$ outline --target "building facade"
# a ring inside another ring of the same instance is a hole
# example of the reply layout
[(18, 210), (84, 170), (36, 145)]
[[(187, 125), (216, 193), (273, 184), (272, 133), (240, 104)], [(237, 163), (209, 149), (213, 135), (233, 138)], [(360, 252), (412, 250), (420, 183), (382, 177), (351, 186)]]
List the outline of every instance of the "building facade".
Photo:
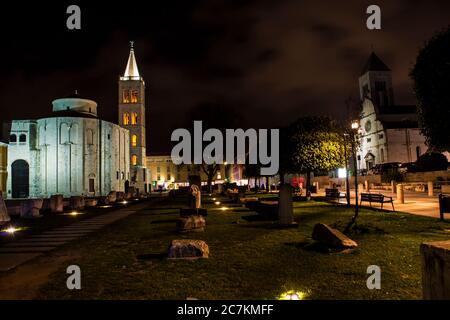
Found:
[(4, 143), (0, 142), (0, 192), (2, 192), (2, 193), (6, 191), (7, 175), (7, 149), (8, 145)]
[(45, 118), (34, 120), (13, 120), (11, 126), (8, 150), (8, 161), (7, 198), (47, 198), (54, 194), (61, 194), (66, 197), (78, 195), (91, 196), (98, 196), (107, 195), (111, 190), (120, 191), (125, 191), (125, 186), (130, 177), (129, 131), (117, 125), (97, 118), (97, 103), (91, 100), (83, 98), (77, 94), (53, 101), (53, 114)]
[(145, 84), (144, 80), (140, 75), (138, 69), (134, 52), (133, 43), (131, 43), (131, 48), (126, 68), (123, 76), (119, 78), (118, 91), (119, 124), (130, 132), (130, 140), (129, 144), (130, 150), (130, 174), (131, 172), (130, 186), (134, 187), (140, 192), (146, 192), (150, 191), (150, 187), (147, 168), (146, 167), (146, 130), (145, 95)]
[(372, 52), (359, 79), (360, 96), (362, 103), (362, 110), (360, 116), (360, 148), (358, 152), (358, 169), (363, 170), (369, 170), (378, 164), (396, 162), (405, 163), (414, 162), (429, 149), (425, 144), (425, 138), (420, 131), (415, 105), (395, 105), (394, 100), (394, 92), (392, 84), (392, 72), (376, 54)]

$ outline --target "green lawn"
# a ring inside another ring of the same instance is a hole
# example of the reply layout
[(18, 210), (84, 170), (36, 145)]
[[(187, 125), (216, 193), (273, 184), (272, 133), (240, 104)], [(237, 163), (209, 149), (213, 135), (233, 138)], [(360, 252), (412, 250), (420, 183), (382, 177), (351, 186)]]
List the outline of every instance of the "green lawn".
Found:
[[(295, 203), (295, 214), (300, 228), (279, 230), (267, 222), (245, 222), (241, 217), (252, 213), (241, 207), (223, 203), (219, 206), (229, 206), (229, 211), (218, 210), (213, 203), (206, 204), (209, 213), (205, 232), (179, 235), (175, 231), (175, 219), (180, 215), (177, 208), (185, 204), (185, 199), (177, 199), (141, 211), (70, 246), (81, 251), (82, 259), (72, 261), (82, 268), (82, 291), (67, 291), (65, 267), (52, 275), (52, 279), (40, 289), (39, 298), (88, 299), (184, 299), (191, 297), (202, 299), (274, 299), (285, 291), (293, 290), (307, 293), (307, 299), (421, 299), (421, 279), (419, 246), (422, 241), (446, 240), (450, 238), (450, 225), (437, 220), (397, 213), (386, 213), (362, 209), (359, 225), (367, 228), (367, 232), (351, 235), (360, 246), (351, 253), (321, 253), (304, 248), (309, 243), (314, 224), (321, 222), (332, 225), (336, 223), (341, 230), (352, 214), (352, 209), (315, 201)], [(182, 238), (203, 239), (209, 244), (211, 258), (196, 260), (167, 260), (159, 255), (165, 253), (171, 240)], [(381, 290), (368, 290), (366, 286), (366, 270), (369, 265), (379, 265), (382, 271)], [(149, 258), (145, 260), (136, 259), (140, 254), (148, 254)]]

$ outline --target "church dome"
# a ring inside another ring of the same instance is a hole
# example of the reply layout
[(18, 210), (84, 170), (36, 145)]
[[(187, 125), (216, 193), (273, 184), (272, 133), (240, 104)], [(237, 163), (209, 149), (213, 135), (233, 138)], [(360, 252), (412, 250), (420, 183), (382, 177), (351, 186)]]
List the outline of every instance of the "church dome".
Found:
[(53, 112), (58, 112), (69, 111), (81, 113), (90, 115), (97, 116), (97, 104), (95, 101), (81, 97), (76, 91), (75, 93), (66, 97), (54, 100), (52, 103), (53, 107)]

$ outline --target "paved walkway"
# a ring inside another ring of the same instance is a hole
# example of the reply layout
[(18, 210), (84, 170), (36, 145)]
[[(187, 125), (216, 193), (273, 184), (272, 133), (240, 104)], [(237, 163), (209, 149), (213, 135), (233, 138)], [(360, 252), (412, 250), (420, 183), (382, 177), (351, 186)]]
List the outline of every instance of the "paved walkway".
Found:
[(123, 208), (91, 218), (76, 222), (67, 226), (61, 227), (35, 235), (23, 238), (13, 242), (8, 243), (0, 247), (0, 272), (10, 270), (24, 263), (70, 242), (93, 232), (103, 227), (126, 217), (148, 206), (150, 202), (146, 201), (141, 203), (133, 205)]
[[(404, 212), (416, 215), (425, 216), (435, 218), (440, 218), (438, 196), (429, 197), (427, 193), (408, 191), (404, 192), (405, 203), (401, 204), (396, 198), (396, 194), (388, 191), (378, 190), (371, 190), (370, 193), (379, 193), (383, 194), (387, 196), (393, 197), (394, 201), (394, 206), (396, 211)], [(386, 203), (383, 205), (383, 209), (389, 210), (393, 208), (390, 203)], [(353, 189), (351, 192), (351, 201), (354, 205), (355, 194)], [(374, 208), (381, 208), (380, 204), (373, 203), (372, 206)], [(363, 202), (361, 206), (367, 207), (369, 206), (369, 202)], [(450, 219), (450, 214), (445, 214), (445, 219)], [(346, 199), (340, 199), (340, 203), (346, 203)], [(318, 194), (324, 196), (324, 191)]]

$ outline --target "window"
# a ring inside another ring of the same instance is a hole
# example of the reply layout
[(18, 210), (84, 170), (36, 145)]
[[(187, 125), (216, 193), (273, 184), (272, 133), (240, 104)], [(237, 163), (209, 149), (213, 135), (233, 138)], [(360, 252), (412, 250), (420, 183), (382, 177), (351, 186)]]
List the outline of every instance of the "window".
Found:
[(384, 138), (384, 134), (379, 134), (378, 137), (379, 139), (383, 139)]
[(119, 180), (119, 171), (116, 171), (116, 179)]
[(136, 112), (132, 112), (131, 117), (131, 123), (132, 125), (136, 125), (138, 120), (138, 116)]
[(95, 180), (93, 179), (89, 179), (89, 191), (90, 193), (94, 193), (95, 191)]
[(86, 141), (87, 145), (93, 145), (94, 143), (94, 133), (92, 129), (87, 129), (86, 132)]
[(122, 98), (122, 103), (130, 103), (130, 90), (125, 89), (124, 91), (123, 89)]
[(138, 103), (138, 91), (136, 90), (131, 90), (131, 103)]
[(133, 134), (132, 137), (132, 147), (136, 147), (137, 145), (137, 135)]
[(367, 138), (367, 143), (370, 143), (371, 142), (371, 138)]
[(132, 165), (136, 166), (137, 164), (137, 155), (132, 155)]
[(123, 115), (123, 125), (129, 125), (130, 123), (130, 116), (128, 112), (125, 112)]
[(19, 142), (21, 143), (25, 143), (26, 141), (26, 135), (25, 134), (21, 134), (19, 137)]
[(17, 135), (13, 134), (11, 135), (10, 136), (10, 142), (12, 143), (16, 143), (17, 141)]
[(146, 170), (144, 167), (143, 172), (143, 180), (146, 181)]

